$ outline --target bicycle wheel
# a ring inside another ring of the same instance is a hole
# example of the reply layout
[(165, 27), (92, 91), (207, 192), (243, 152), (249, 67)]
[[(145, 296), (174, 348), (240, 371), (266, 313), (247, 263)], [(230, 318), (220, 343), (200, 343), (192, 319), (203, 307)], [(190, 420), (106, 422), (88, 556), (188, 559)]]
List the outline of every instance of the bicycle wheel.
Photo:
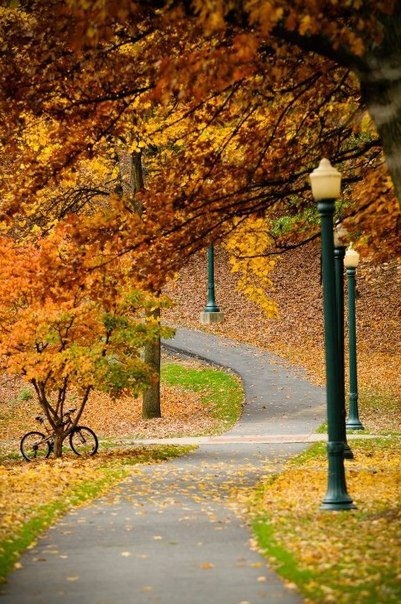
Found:
[(33, 431), (28, 433), (23, 436), (20, 442), (20, 450), (22, 455), (27, 461), (31, 461), (37, 459), (41, 459), (48, 458), (50, 454), (51, 450), (51, 446), (45, 435), (42, 433)]
[(90, 456), (94, 455), (97, 451), (98, 447), (98, 440), (96, 435), (90, 428), (83, 426), (76, 426), (69, 436), (69, 440), (70, 446), (73, 451), (76, 455), (83, 456)]

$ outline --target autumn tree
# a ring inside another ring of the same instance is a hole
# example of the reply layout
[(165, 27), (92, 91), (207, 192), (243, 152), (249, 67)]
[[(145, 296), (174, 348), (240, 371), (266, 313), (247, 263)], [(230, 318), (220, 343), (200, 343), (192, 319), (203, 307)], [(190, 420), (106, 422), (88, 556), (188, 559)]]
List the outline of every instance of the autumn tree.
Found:
[(27, 243), (18, 243), (9, 237), (2, 237), (0, 261), (2, 276), (0, 287), (0, 360), (2, 371), (19, 376), (33, 385), (39, 403), (56, 435), (54, 449), (56, 457), (62, 455), (62, 444), (66, 434), (62, 424), (63, 415), (68, 406), (78, 406), (75, 423), (79, 421), (91, 393), (95, 389), (109, 393), (112, 397), (124, 394), (138, 394), (158, 377), (141, 358), (140, 350), (160, 332), (160, 324), (143, 319), (160, 301), (136, 288), (128, 255), (119, 261), (112, 261), (106, 240), (91, 246), (81, 246), (70, 234), (76, 230), (72, 218), (58, 224), (49, 236)]
[[(346, 219), (360, 245), (380, 233), (397, 254), (401, 251), (400, 212), (384, 160), (383, 147), (389, 160), (388, 167), (398, 194), (397, 139), (398, 107), (396, 93), (400, 8), (392, 2), (308, 0), (284, 1), (127, 2), (88, 3), (81, 0), (55, 1), (22, 0), (5, 4), (0, 11), (1, 46), (0, 107), (2, 166), (0, 185), (5, 244), (2, 263), (16, 266), (10, 284), (38, 272), (37, 288), (26, 298), (11, 298), (21, 287), (4, 290), (4, 328), (12, 334), (11, 316), (17, 329), (21, 317), (47, 309), (46, 316), (38, 315), (39, 332), (26, 322), (4, 350), (5, 370), (25, 373), (33, 382), (55, 427), (65, 399), (64, 385), (77, 389), (83, 404), (92, 389), (111, 387), (105, 366), (135, 376), (131, 362), (147, 373), (136, 352), (150, 332), (156, 337), (161, 327), (151, 317), (157, 305), (152, 294), (133, 308), (124, 295), (134, 286), (156, 293), (190, 255), (216, 240), (226, 241), (242, 289), (271, 313), (275, 311), (265, 294), (272, 262), (259, 258), (316, 236), (318, 230), (307, 177), (323, 155), (328, 155), (344, 174), (344, 198), (338, 208), (338, 218)], [(122, 140), (131, 159), (146, 149), (146, 185), (125, 192), (119, 180), (115, 143)], [(33, 258), (54, 246), (45, 266), (63, 264), (58, 275), (16, 260), (24, 245)], [(113, 329), (105, 346), (105, 317), (111, 313)], [(90, 350), (85, 348), (85, 326), (93, 324)], [(87, 375), (81, 376), (73, 362), (78, 351)], [(146, 309), (151, 320), (139, 328)], [(43, 235), (37, 242), (28, 243), (34, 233)], [(70, 346), (70, 333), (79, 340), (77, 346)], [(147, 380), (137, 375), (138, 386)]]

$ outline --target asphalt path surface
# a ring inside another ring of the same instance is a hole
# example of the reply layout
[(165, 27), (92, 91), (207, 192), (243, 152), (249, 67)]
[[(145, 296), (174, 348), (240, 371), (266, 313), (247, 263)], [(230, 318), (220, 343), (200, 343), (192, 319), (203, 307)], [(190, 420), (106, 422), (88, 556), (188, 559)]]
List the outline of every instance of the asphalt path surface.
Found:
[(107, 495), (69, 513), (39, 539), (36, 545), (21, 557), (21, 568), (11, 574), (0, 595), (0, 604), (124, 604), (252, 604), (267, 603), (294, 604), (303, 602), (299, 595), (285, 586), (253, 544), (250, 530), (241, 511), (241, 490), (255, 484), (263, 477), (278, 470), (288, 458), (303, 450), (307, 438), (325, 418), (324, 392), (310, 384), (300, 372), (286, 365), (277, 357), (254, 347), (201, 332), (180, 329), (175, 338), (165, 343), (170, 350), (195, 356), (231, 369), (242, 377), (246, 397), (242, 418), (235, 427), (224, 435), (199, 446), (195, 452), (162, 464), (134, 467), (132, 475)]

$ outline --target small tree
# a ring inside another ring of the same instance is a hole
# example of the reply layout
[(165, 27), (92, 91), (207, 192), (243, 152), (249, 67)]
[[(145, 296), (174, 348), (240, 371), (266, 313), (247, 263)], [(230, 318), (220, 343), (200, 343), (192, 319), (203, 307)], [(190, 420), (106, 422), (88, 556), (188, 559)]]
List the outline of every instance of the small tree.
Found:
[(66, 435), (61, 423), (63, 415), (72, 393), (79, 402), (75, 422), (79, 421), (92, 390), (96, 389), (117, 396), (125, 392), (137, 394), (157, 378), (140, 356), (140, 349), (161, 330), (158, 322), (151, 323), (143, 317), (160, 302), (151, 295), (132, 287), (132, 277), (129, 270), (129, 258), (114, 260), (105, 256), (104, 249), (96, 255), (93, 246), (88, 249), (74, 241), (70, 235), (68, 221), (59, 225), (48, 238), (21, 245), (6, 237), (0, 239), (0, 366), (7, 373), (21, 376), (33, 385), (40, 405), (56, 435), (54, 447), (56, 458), (62, 455), (62, 444)]

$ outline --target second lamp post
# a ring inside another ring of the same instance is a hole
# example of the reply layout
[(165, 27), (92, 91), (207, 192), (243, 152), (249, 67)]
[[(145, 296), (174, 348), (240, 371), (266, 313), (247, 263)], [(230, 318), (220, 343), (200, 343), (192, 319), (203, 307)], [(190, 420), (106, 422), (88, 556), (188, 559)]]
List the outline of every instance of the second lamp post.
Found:
[(362, 430), (364, 427), (359, 419), (358, 404), (357, 364), (356, 333), (355, 290), (355, 279), (356, 269), (359, 263), (359, 253), (350, 246), (347, 251), (344, 258), (344, 264), (347, 273), (348, 287), (348, 320), (349, 342), (349, 413), (346, 424), (347, 429)]
[(339, 392), (341, 408), (344, 419), (342, 423), (344, 447), (344, 458), (353, 460), (354, 456), (346, 438), (346, 424), (345, 419), (346, 415), (345, 396), (345, 361), (344, 338), (344, 261), (346, 246), (346, 240), (348, 236), (348, 232), (341, 223), (334, 228), (334, 255), (335, 269), (336, 291), (337, 323), (338, 342), (339, 380)]
[(207, 303), (200, 315), (200, 321), (204, 324), (217, 323), (223, 321), (224, 315), (220, 310), (216, 302), (215, 295), (214, 257), (214, 244), (209, 244), (207, 251), (207, 272), (208, 276), (207, 295)]

